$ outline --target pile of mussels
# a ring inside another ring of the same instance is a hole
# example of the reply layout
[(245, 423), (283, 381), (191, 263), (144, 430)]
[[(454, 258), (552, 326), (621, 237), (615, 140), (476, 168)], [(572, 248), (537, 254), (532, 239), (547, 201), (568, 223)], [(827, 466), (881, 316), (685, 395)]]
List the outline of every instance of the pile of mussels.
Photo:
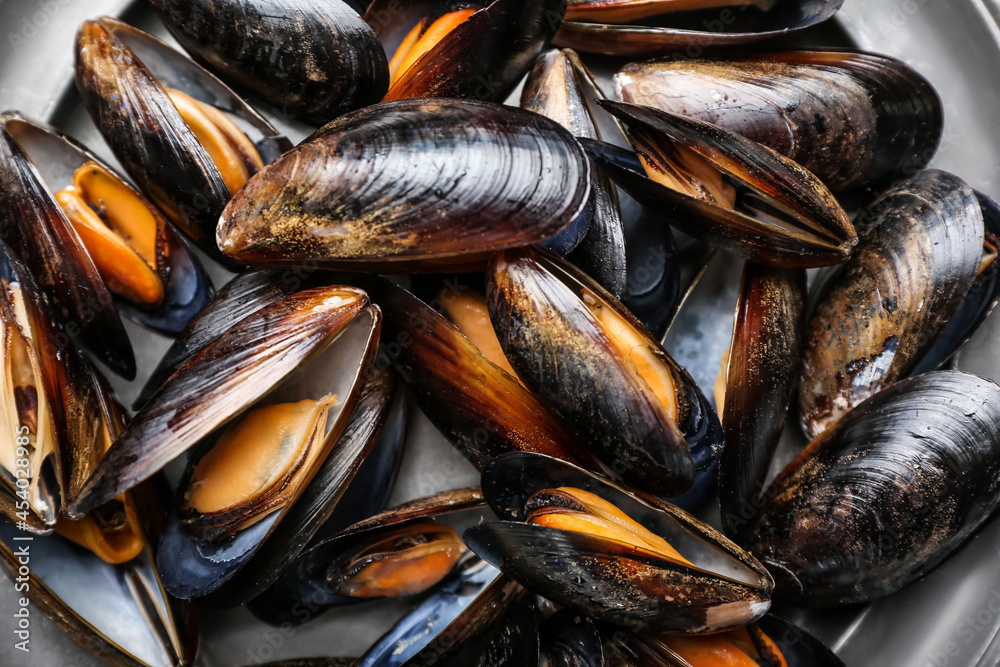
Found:
[[(327, 608), (411, 596), (412, 610), (360, 658), (317, 658), (311, 665), (833, 666), (843, 663), (817, 640), (769, 613), (772, 600), (824, 608), (872, 601), (912, 583), (954, 553), (1000, 505), (1000, 386), (970, 374), (940, 369), (991, 311), (998, 296), (998, 204), (951, 173), (925, 169), (942, 135), (942, 102), (922, 76), (894, 58), (842, 49), (734, 52), (735, 47), (817, 24), (836, 13), (840, 0), (497, 0), (479, 5), (439, 0), (307, 0), (149, 0), (189, 57), (130, 25), (105, 16), (81, 24), (74, 43), (76, 89), (122, 171), (54, 127), (9, 111), (0, 116), (0, 333), (2, 340), (0, 550), (5, 568), (17, 577), (19, 539), (32, 534), (31, 602), (94, 657), (113, 665), (183, 665), (195, 662), (200, 611), (245, 605), (263, 621), (289, 627), (318, 618)], [(403, 448), (411, 401), (481, 473), (481, 483), (386, 508)], [(138, 368), (121, 316), (176, 338), (127, 416), (99, 368), (133, 379)], [(693, 345), (671, 325), (692, 315), (723, 326), (725, 345), (679, 364), (670, 351)], [(789, 408), (811, 443), (774, 477), (770, 471)], [(319, 129), (295, 147), (240, 95)], [(608, 98), (577, 51), (620, 57)], [(734, 289), (710, 311), (697, 286), (728, 271)], [(239, 273), (215, 293), (201, 261), (205, 257)], [(863, 204), (853, 222), (838, 200), (844, 193)], [(691, 515), (719, 503), (718, 528)], [(501, 104), (524, 79), (519, 108)], [(179, 457), (187, 466), (172, 480), (163, 469)]]

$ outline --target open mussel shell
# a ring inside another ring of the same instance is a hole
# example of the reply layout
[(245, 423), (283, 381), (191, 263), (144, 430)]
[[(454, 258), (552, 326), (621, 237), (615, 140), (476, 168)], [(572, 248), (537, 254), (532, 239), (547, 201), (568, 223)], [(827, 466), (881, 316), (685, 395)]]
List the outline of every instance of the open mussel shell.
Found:
[[(361, 379), (374, 358), (381, 317), (364, 292), (353, 287), (329, 286), (299, 291), (263, 307), (240, 320), (180, 366), (130, 422), (86, 484), (73, 508), (81, 512), (101, 504), (137, 484), (250, 408), (262, 398), (300, 400), (306, 394), (315, 399), (327, 388), (337, 395), (336, 403), (329, 406), (327, 427), (341, 430), (359, 393)], [(276, 514), (269, 520), (255, 524), (254, 529), (266, 533)]]
[(135, 378), (136, 364), (130, 341), (108, 290), (70, 223), (31, 162), (10, 134), (0, 126), (0, 232), (15, 254), (31, 267), (31, 273), (75, 338), (110, 369), (127, 379)]
[(76, 37), (76, 86), (89, 113), (120, 164), (147, 197), (190, 238), (210, 255), (232, 265), (216, 248), (214, 231), (220, 214), (231, 194), (225, 177), (166, 92), (167, 88), (178, 90), (220, 113), (226, 112), (236, 119), (236, 131), (244, 133), (264, 165), (292, 146), (290, 142), (224, 84), (181, 53), (149, 35), (115, 19), (104, 17), (81, 24)]
[[(591, 169), (591, 190), (586, 209), (569, 227), (540, 245), (563, 256), (573, 253), (572, 261), (619, 299), (626, 289), (626, 264), (624, 231), (616, 187), (602, 170)], [(548, 50), (539, 57), (527, 78), (520, 99), (521, 108), (539, 113), (553, 119), (578, 137), (602, 138), (591, 108), (595, 100), (605, 98), (593, 76), (574, 51)]]
[[(544, 0), (528, 3), (517, 0), (488, 0), (480, 4), (465, 4), (465, 11), (470, 13), (407, 67), (404, 63), (392, 76), (386, 100), (426, 97), (448, 97), (500, 102), (506, 99), (554, 34), (562, 18), (563, 0)], [(463, 4), (446, 0), (376, 0), (368, 7), (365, 18), (392, 59), (390, 67), (401, 58), (400, 45), (412, 47), (416, 31), (425, 36), (439, 19), (445, 19)]]
[[(179, 598), (201, 597), (210, 594), (205, 603), (218, 607), (235, 607), (257, 596), (274, 583), (318, 535), (324, 524), (345, 499), (346, 491), (352, 487), (368, 459), (392, 466), (395, 460), (385, 461), (399, 451), (374, 452), (380, 430), (387, 420), (396, 386), (396, 378), (390, 371), (374, 370), (368, 373), (353, 409), (345, 409), (351, 414), (333, 425), (327, 437), (337, 441), (300, 494), (275, 520), (263, 540), (255, 525), (236, 533), (233, 538), (218, 544), (206, 544), (184, 529), (176, 513), (169, 517), (160, 546), (159, 566), (167, 589)], [(199, 462), (197, 454), (190, 462), (179, 485), (179, 489), (187, 489)], [(260, 523), (272, 522), (270, 515)]]
[(585, 274), (553, 255), (525, 248), (496, 253), (487, 272), (489, 314), (504, 352), (521, 379), (610, 472), (633, 485), (660, 496), (680, 495), (691, 487), (695, 473), (694, 450), (719, 451), (722, 431), (714, 412), (688, 374), (680, 368), (624, 307)]
[[(844, 0), (778, 0), (774, 2), (698, 2), (684, 3), (689, 11), (676, 12), (676, 4), (666, 0), (619, 0), (612, 2), (597, 0), (570, 0), (565, 19), (554, 39), (555, 44), (583, 51), (622, 56), (644, 57), (676, 54), (685, 58), (698, 58), (707, 50), (730, 48), (755, 42), (811, 27), (829, 19), (840, 9)], [(654, 18), (619, 24), (613, 17), (603, 20), (601, 15), (623, 9), (629, 12), (629, 5), (638, 6)], [(656, 11), (658, 3), (664, 7), (662, 11)]]
[[(766, 570), (751, 556), (710, 527), (676, 507), (634, 491), (572, 465), (539, 455), (518, 453), (505, 456), (486, 467), (482, 479), (483, 492), (493, 509), (504, 521), (483, 523), (466, 530), (463, 537), (472, 550), (538, 594), (611, 624), (688, 634), (722, 631), (753, 622), (765, 614), (770, 605), (769, 596), (773, 584)], [(669, 542), (683, 556), (681, 561), (607, 537), (525, 523), (529, 501), (537, 492), (569, 487), (595, 494), (653, 533)]]
[(719, 487), (723, 526), (727, 534), (742, 543), (745, 528), (756, 512), (755, 497), (761, 492), (784, 426), (788, 409), (793, 399), (799, 377), (806, 291), (805, 271), (798, 269), (776, 269), (747, 263), (744, 269), (725, 378), (724, 406), (719, 406), (725, 443), (720, 462)]
[(218, 245), (232, 260), (257, 265), (284, 265), (397, 273), (413, 271), (454, 271), (482, 268), (492, 250), (538, 242), (558, 233), (582, 211), (589, 193), (589, 165), (585, 154), (569, 132), (543, 116), (500, 105), (462, 100), (415, 99), (381, 104), (341, 117), (252, 177), (227, 206), (218, 227)]
[(392, 364), (409, 388), (419, 407), (432, 423), (480, 470), (492, 458), (513, 451), (536, 451), (567, 460), (579, 460), (582, 449), (538, 400), (513, 377), (486, 358), (476, 346), (443, 316), (405, 290), (386, 279), (374, 278), (362, 283), (374, 302), (382, 308), (385, 321), (385, 338), (375, 365), (382, 367)]
[(168, 378), (176, 372), (178, 368), (238, 322), (253, 313), (298, 291), (333, 283), (329, 276), (312, 271), (282, 270), (258, 270), (241, 273), (227, 283), (214, 294), (176, 338), (150, 375), (131, 408), (136, 411), (143, 407)]
[(894, 185), (869, 207), (858, 223), (863, 238), (851, 260), (827, 281), (807, 327), (799, 399), (799, 418), (807, 437), (814, 438), (871, 395), (908, 374), (934, 344), (964, 300), (978, 272), (983, 254), (984, 218), (975, 193), (964, 181), (946, 172), (927, 170)]
[(29, 600), (31, 612), (40, 611), (67, 636), (103, 664), (125, 667), (173, 667), (192, 664), (198, 647), (197, 611), (191, 604), (171, 598), (163, 589), (155, 565), (155, 549), (159, 520), (163, 511), (162, 486), (151, 481), (131, 494), (144, 538), (143, 553), (126, 563), (112, 566), (91, 552), (57, 535), (34, 538), (31, 542), (24, 541), (24, 535), (11, 524), (0, 522), (0, 566), (13, 578), (26, 582), (21, 594)]
[[(154, 306), (142, 305), (120, 296), (113, 297), (117, 306), (127, 317), (143, 325), (169, 335), (180, 332), (208, 300), (212, 292), (211, 282), (201, 263), (175, 228), (164, 220), (159, 212), (119, 174), (85, 147), (57, 129), (44, 123), (26, 118), (16, 113), (0, 115), (0, 125), (17, 144), (34, 167), (50, 195), (73, 183), (75, 173), (92, 162), (104, 174), (117, 181), (116, 185), (149, 211), (150, 220), (156, 225), (157, 244), (162, 246), (157, 262), (156, 272), (164, 283), (162, 301)], [(72, 263), (78, 253), (65, 253), (63, 268), (85, 274), (90, 270), (89, 266)], [(72, 273), (63, 277), (72, 282)], [(104, 202), (109, 209), (114, 203)]]
[[(760, 263), (791, 268), (814, 267), (841, 263), (849, 257), (857, 239), (854, 227), (836, 199), (814, 175), (771, 149), (722, 128), (647, 107), (605, 101), (600, 104), (627, 125), (627, 133), (638, 155), (604, 144), (582, 140), (593, 158), (634, 198), (664, 215), (671, 224), (692, 237), (709, 243), (739, 257)], [(686, 192), (667, 186), (648, 176), (651, 168), (684, 185)]]
[[(329, 607), (421, 593), (418, 589), (425, 584), (432, 586), (445, 578), (465, 552), (465, 547), (446, 524), (437, 524), (436, 519), (456, 513), (483, 510), (485, 502), (479, 488), (467, 488), (438, 494), (408, 502), (366, 519), (331, 537), (313, 544), (298, 556), (278, 582), (250, 604), (257, 617), (275, 625), (298, 624), (312, 619)], [(429, 548), (435, 538), (445, 538), (440, 555), (412, 553), (422, 548)], [(427, 530), (433, 525), (451, 534), (436, 535)], [(399, 551), (394, 551), (388, 546), (391, 540)], [(301, 612), (302, 608), (310, 611), (307, 618)], [(359, 577), (364, 578), (365, 583), (355, 584)]]
[(748, 546), (777, 580), (776, 596), (817, 607), (866, 602), (892, 593), (928, 572), (961, 545), (1000, 505), (1000, 385), (961, 371), (939, 371), (904, 380), (884, 389), (850, 411), (790, 463), (765, 492), (766, 501)]
[(340, 0), (279, 1), (241, 0), (182, 2), (175, 0), (155, 0), (151, 3), (172, 34), (194, 59), (232, 86), (245, 90), (287, 113), (319, 126), (345, 112), (378, 102), (388, 89), (388, 65), (382, 46), (371, 29), (352, 7)]
[(930, 83), (907, 65), (891, 57), (855, 51), (829, 49), (785, 52), (718, 59), (629, 63), (614, 76), (614, 95), (623, 102), (656, 108), (720, 126), (765, 145), (786, 156), (816, 175), (833, 191), (845, 191), (888, 180), (922, 169), (933, 156), (941, 137), (943, 122), (942, 103)]
[[(695, 120), (650, 108), (615, 102), (600, 103), (623, 122), (637, 154), (606, 144), (582, 140), (591, 156), (634, 198), (664, 215), (671, 224), (693, 237), (723, 249), (739, 257), (761, 263), (789, 267), (812, 267), (839, 263), (848, 258), (857, 238), (853, 227), (835, 198), (814, 175), (768, 148), (729, 131)], [(659, 181), (675, 181), (669, 188)]]

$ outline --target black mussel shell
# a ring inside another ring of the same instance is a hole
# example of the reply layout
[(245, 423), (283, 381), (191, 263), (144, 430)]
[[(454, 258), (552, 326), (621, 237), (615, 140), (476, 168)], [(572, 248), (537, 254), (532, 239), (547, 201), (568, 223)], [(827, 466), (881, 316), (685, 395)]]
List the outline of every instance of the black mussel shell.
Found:
[(218, 245), (233, 260), (244, 263), (400, 273), (414, 270), (443, 272), (482, 268), (492, 250), (538, 242), (558, 233), (582, 211), (589, 193), (589, 164), (581, 148), (566, 129), (539, 115), (500, 105), (470, 101), (416, 99), (376, 105), (338, 119), (252, 177), (224, 210), (218, 229)]
[(953, 371), (939, 371), (904, 380), (882, 390), (846, 414), (787, 466), (765, 493), (766, 502), (747, 545), (776, 578), (776, 596), (811, 606), (823, 607), (864, 602), (883, 597), (912, 582), (944, 560), (1000, 507), (1000, 385), (970, 374)]
[(195, 2), (180, 2), (176, 0), (154, 0), (151, 4), (176, 39), (197, 61), (229, 84), (247, 91), (291, 115), (317, 125), (327, 122), (341, 114), (379, 101), (388, 89), (388, 66), (382, 47), (374, 33), (353, 8), (340, 0), (266, 0), (199, 0)]
[(807, 437), (814, 438), (875, 392), (908, 375), (933, 345), (961, 305), (974, 282), (983, 253), (984, 225), (982, 210), (973, 190), (964, 181), (946, 172), (927, 170), (894, 185), (870, 206), (859, 221), (863, 239), (851, 260), (827, 281), (807, 326), (799, 399), (799, 418)]

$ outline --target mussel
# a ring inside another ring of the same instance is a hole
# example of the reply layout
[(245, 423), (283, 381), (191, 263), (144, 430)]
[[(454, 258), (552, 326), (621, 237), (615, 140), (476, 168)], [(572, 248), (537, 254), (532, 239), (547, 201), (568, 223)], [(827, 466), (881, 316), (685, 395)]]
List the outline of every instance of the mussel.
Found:
[[(205, 541), (249, 523), (258, 531), (269, 528), (280, 513), (260, 493), (298, 496), (329, 451), (360, 393), (361, 381), (373, 360), (380, 324), (379, 310), (369, 304), (366, 293), (352, 287), (332, 286), (302, 290), (268, 304), (241, 319), (181, 365), (131, 421), (91, 476), (73, 507), (83, 512), (104, 502), (153, 474), (176, 456), (201, 442), (201, 457), (213, 452), (206, 439), (219, 446), (201, 469), (195, 468), (196, 479), (218, 464), (223, 475), (206, 479), (205, 502), (194, 501), (206, 516), (203, 524)], [(253, 443), (262, 467), (253, 466), (251, 457), (239, 455), (241, 436), (274, 434), (275, 439)], [(251, 519), (241, 514), (261, 501), (269, 506)], [(226, 484), (229, 469), (244, 470), (249, 479), (235, 476)], [(282, 447), (286, 427), (290, 446)]]
[(215, 258), (228, 261), (216, 248), (214, 233), (218, 217), (230, 196), (244, 185), (248, 177), (292, 146), (289, 141), (220, 81), (185, 56), (151, 36), (113, 18), (105, 17), (82, 23), (76, 37), (76, 86), (89, 113), (125, 171), (157, 207), (199, 246)]
[(799, 376), (806, 293), (806, 276), (803, 270), (762, 267), (748, 263), (744, 268), (729, 354), (724, 361), (724, 393), (716, 399), (721, 418), (725, 444), (720, 461), (719, 487), (723, 526), (728, 535), (742, 543), (745, 527), (755, 514), (757, 495), (761, 492), (784, 426), (788, 409), (793, 399)]
[(857, 241), (855, 230), (843, 209), (826, 187), (811, 173), (765, 146), (724, 129), (703, 122), (646, 107), (606, 101), (600, 104), (625, 123), (635, 154), (603, 144), (583, 140), (590, 154), (630, 195), (668, 218), (670, 223), (686, 233), (750, 261), (789, 268), (822, 266), (845, 262)]
[[(163, 217), (161, 213), (120, 175), (85, 147), (55, 128), (13, 112), (0, 116), (0, 125), (30, 161), (47, 192), (58, 204), (100, 277), (114, 297), (119, 309), (133, 320), (167, 334), (177, 334), (211, 297), (212, 285), (204, 269), (181, 236)], [(85, 262), (77, 261), (80, 251), (67, 251), (61, 246), (39, 249), (64, 255), (62, 262), (42, 257), (37, 260), (41, 266), (59, 267), (64, 282), (88, 284), (92, 268)], [(113, 336), (108, 344), (121, 344)]]
[(483, 473), (482, 489), (492, 508), (504, 521), (483, 523), (466, 530), (462, 537), (476, 553), (535, 592), (551, 600), (612, 624), (686, 634), (716, 632), (735, 628), (760, 619), (770, 606), (771, 578), (757, 560), (705, 524), (677, 508), (569, 464), (535, 454), (518, 453), (504, 456), (489, 465)]
[(721, 447), (721, 429), (716, 416), (693, 381), (623, 307), (590, 278), (565, 261), (547, 253), (525, 248), (496, 253), (487, 274), (489, 314), (504, 352), (520, 378), (613, 474), (651, 493), (662, 496), (680, 495), (691, 487), (695, 473), (693, 449), (712, 454), (699, 462), (707, 466)]
[(277, 583), (250, 604), (257, 616), (275, 625), (306, 620), (293, 614), (297, 604), (311, 610), (310, 619), (329, 607), (368, 601), (375, 599), (404, 597), (424, 592), (440, 582), (455, 568), (468, 550), (454, 527), (436, 520), (458, 512), (481, 509), (485, 502), (479, 489), (461, 489), (411, 501), (366, 519), (331, 537), (313, 544), (296, 559)]
[(891, 57), (856, 51), (830, 49), (786, 52), (707, 60), (659, 61), (626, 64), (614, 77), (614, 94), (621, 102), (657, 108), (723, 127), (765, 145), (794, 160), (822, 180), (833, 191), (849, 190), (912, 174), (926, 165), (935, 153), (943, 128), (942, 102), (929, 82), (907, 65)]
[(679, 59), (699, 58), (706, 50), (729, 48), (770, 38), (814, 26), (831, 18), (843, 4), (843, 0), (651, 0), (569, 0), (564, 21), (554, 39), (556, 44), (579, 50), (613, 55), (642, 57), (673, 54)]
[(858, 221), (863, 238), (853, 258), (826, 284), (807, 326), (799, 399), (799, 419), (808, 438), (816, 437), (862, 401), (893, 382), (907, 376), (935, 342), (963, 302), (984, 260), (984, 222), (981, 207), (972, 189), (955, 175), (930, 169), (897, 184), (878, 198)]
[(218, 244), (226, 255), (240, 263), (401, 273), (409, 271), (481, 269), (492, 250), (542, 241), (566, 227), (583, 210), (589, 191), (589, 166), (585, 154), (567, 130), (542, 116), (500, 105), (470, 101), (417, 99), (379, 104), (339, 118), (254, 176), (226, 207), (218, 226)]
[(455, 3), (444, 0), (375, 0), (368, 8), (365, 18), (391, 56), (389, 62), (390, 86), (384, 100), (395, 100), (423, 97), (448, 97), (500, 102), (506, 99), (554, 34), (561, 20), (564, 6), (562, 0), (541, 0), (537, 2), (522, 2), (518, 0), (487, 0), (482, 3)]
[[(595, 169), (591, 173), (591, 192), (586, 209), (571, 225), (554, 237), (543, 242), (543, 246), (563, 256), (572, 254), (571, 261), (593, 277), (617, 298), (621, 298), (626, 288), (625, 241), (617, 190), (605, 173)], [(600, 140), (601, 134), (591, 108), (595, 99), (604, 99), (603, 94), (593, 76), (574, 51), (551, 50), (540, 56), (529, 74), (522, 91), (520, 103), (521, 108), (537, 112), (558, 122), (576, 135)]]
[(957, 371), (938, 371), (903, 380), (877, 393), (846, 414), (788, 465), (765, 492), (766, 501), (747, 546), (767, 567), (776, 580), (775, 596), (813, 606), (823, 607), (869, 601), (889, 594), (922, 576), (960, 546), (1000, 505), (1000, 386), (988, 380)]
[(173, 0), (154, 0), (151, 4), (176, 39), (201, 64), (231, 85), (245, 90), (289, 114), (318, 125), (330, 121), (339, 114), (380, 101), (388, 86), (388, 69), (385, 54), (374, 33), (353, 8), (340, 0), (283, 1), (239, 0), (180, 2)]

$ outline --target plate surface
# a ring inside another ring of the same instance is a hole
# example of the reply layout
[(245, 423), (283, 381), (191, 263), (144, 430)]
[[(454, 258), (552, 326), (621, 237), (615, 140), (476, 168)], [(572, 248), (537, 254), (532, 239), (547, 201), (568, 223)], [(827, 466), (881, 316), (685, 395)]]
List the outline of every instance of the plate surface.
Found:
[[(925, 75), (940, 92), (946, 111), (945, 139), (931, 166), (953, 171), (990, 195), (1000, 195), (1000, 142), (995, 119), (1000, 100), (996, 74), (1000, 69), (1000, 7), (995, 1), (961, 0), (847, 0), (835, 26), (809, 37), (810, 43), (845, 43), (899, 57)], [(809, 629), (839, 653), (848, 666), (921, 667), (992, 667), (1000, 663), (1000, 523), (994, 522), (946, 564), (904, 591), (867, 607), (819, 613), (788, 609), (778, 611)], [(0, 107), (18, 109), (28, 115), (47, 119), (74, 135), (104, 157), (110, 157), (70, 84), (73, 33), (81, 20), (102, 14), (115, 14), (162, 37), (165, 30), (142, 3), (122, 7), (120, 0), (0, 0)], [(358, 655), (411, 605), (405, 603), (365, 605), (328, 613), (301, 628), (270, 628), (257, 622), (246, 611), (207, 612), (204, 622), (198, 666), (227, 667), (284, 658), (329, 655)], [(393, 493), (393, 503), (478, 482), (476, 472), (417, 412), (410, 429), (404, 472)], [(0, 581), (0, 664), (12, 666), (98, 665), (37, 612), (32, 616), (30, 654), (15, 650), (13, 611), (17, 596), (11, 583)], [(994, 315), (956, 359), (958, 368), (1000, 380), (1000, 317)], [(120, 398), (128, 404), (170, 341), (126, 322), (141, 366), (135, 383), (113, 382)], [(307, 128), (284, 125), (293, 141), (305, 136)], [(784, 443), (786, 454), (802, 441), (790, 434)], [(229, 276), (220, 269), (212, 272), (217, 287)], [(614, 71), (611, 62), (594, 69)]]

